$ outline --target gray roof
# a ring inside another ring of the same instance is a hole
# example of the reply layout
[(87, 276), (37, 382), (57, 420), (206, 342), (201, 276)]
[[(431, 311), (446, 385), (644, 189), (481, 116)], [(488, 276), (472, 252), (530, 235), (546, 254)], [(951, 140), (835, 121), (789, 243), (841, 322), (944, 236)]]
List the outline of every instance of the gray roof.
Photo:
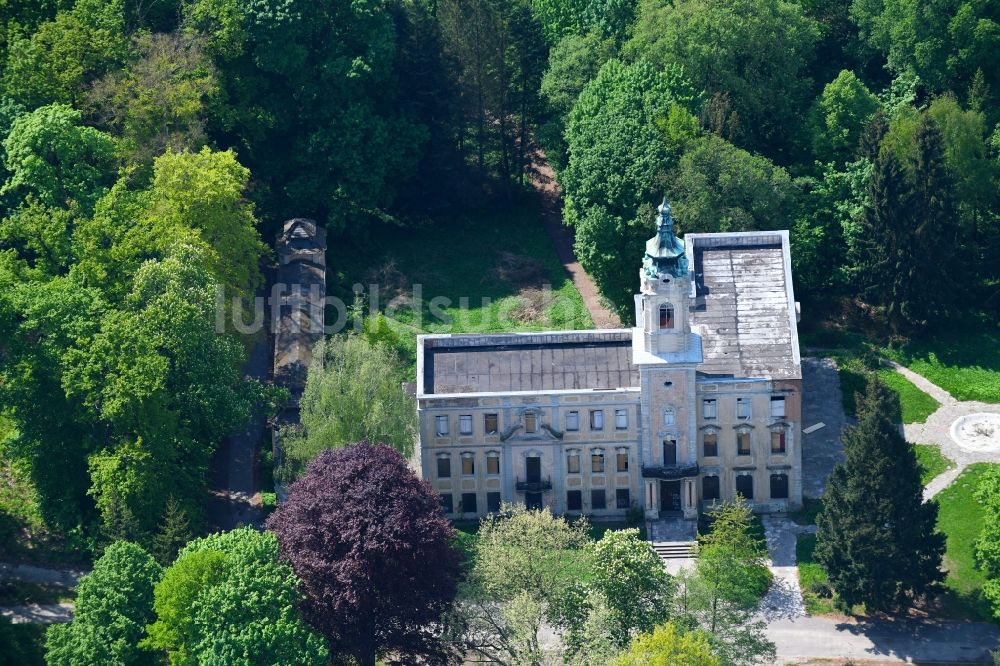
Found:
[(688, 234), (685, 239), (693, 259), (696, 296), (691, 318), (692, 330), (702, 335), (704, 360), (698, 371), (711, 374), (780, 379), (801, 379), (796, 326), (794, 297), (792, 292), (787, 232), (761, 232), (740, 234)]
[(577, 331), (555, 333), (492, 335), (424, 336), (421, 343), (423, 394), (432, 394), (526, 391), (542, 392), (556, 390), (599, 390), (634, 387), (638, 386), (638, 368), (632, 364), (632, 345), (630, 331)]

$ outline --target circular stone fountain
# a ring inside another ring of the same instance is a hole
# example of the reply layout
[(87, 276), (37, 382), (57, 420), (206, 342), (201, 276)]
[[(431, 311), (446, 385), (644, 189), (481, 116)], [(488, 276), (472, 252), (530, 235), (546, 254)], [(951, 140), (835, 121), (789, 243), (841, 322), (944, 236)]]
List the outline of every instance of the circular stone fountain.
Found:
[(977, 413), (960, 417), (954, 421), (951, 427), (951, 437), (960, 447), (970, 451), (983, 453), (1000, 452), (1000, 413)]

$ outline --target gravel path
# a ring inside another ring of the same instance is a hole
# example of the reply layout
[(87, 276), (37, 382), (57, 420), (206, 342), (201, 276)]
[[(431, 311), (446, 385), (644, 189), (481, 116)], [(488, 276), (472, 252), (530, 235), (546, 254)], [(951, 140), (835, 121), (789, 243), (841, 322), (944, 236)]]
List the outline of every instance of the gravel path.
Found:
[(43, 624), (64, 623), (72, 620), (73, 605), (68, 603), (60, 604), (32, 604), (20, 606), (0, 607), (0, 615), (10, 619), (13, 624)]
[(51, 585), (74, 589), (82, 576), (86, 575), (90, 571), (82, 569), (68, 569), (62, 570), (23, 564), (0, 563), (0, 580), (14, 580), (45, 585)]
[(906, 440), (912, 443), (930, 444), (938, 446), (942, 455), (954, 462), (956, 467), (940, 474), (925, 486), (924, 493), (925, 500), (929, 500), (952, 483), (968, 465), (979, 462), (1000, 463), (1000, 451), (974, 451), (959, 445), (951, 435), (952, 424), (960, 417), (984, 412), (1000, 414), (1000, 405), (971, 401), (958, 401), (947, 392), (920, 375), (894, 362), (884, 361), (887, 365), (905, 377), (923, 391), (933, 397), (941, 403), (940, 407), (922, 423), (906, 424), (903, 427)]
[(531, 172), (531, 182), (541, 199), (544, 226), (554, 244), (560, 261), (571, 277), (573, 284), (579, 292), (596, 328), (601, 329), (615, 329), (623, 327), (617, 315), (606, 307), (593, 280), (585, 271), (577, 259), (573, 250), (574, 238), (574, 231), (562, 223), (561, 208), (561, 191), (554, 173), (545, 156), (541, 151), (535, 151)]
[(770, 515), (763, 518), (767, 546), (770, 559), (768, 566), (773, 576), (772, 585), (760, 603), (759, 614), (764, 620), (770, 622), (780, 619), (792, 619), (807, 616), (799, 581), (796, 554), (796, 542), (799, 534), (815, 532), (815, 526), (800, 526), (783, 515)]

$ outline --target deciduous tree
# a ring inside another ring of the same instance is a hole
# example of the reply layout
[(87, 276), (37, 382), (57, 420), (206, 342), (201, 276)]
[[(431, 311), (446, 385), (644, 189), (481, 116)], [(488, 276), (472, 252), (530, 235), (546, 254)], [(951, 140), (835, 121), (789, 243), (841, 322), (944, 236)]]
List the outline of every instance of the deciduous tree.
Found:
[(172, 665), (223, 663), (239, 666), (264, 666), (275, 664), (302, 666), (321, 666), (329, 660), (322, 638), (302, 621), (298, 609), (301, 599), (296, 578), (289, 565), (278, 561), (278, 544), (275, 535), (247, 527), (198, 539), (186, 546), (155, 588), (156, 622), (149, 627), (149, 638), (143, 645), (167, 651)]
[(363, 335), (350, 334), (332, 337), (317, 346), (301, 402), (301, 428), (286, 428), (281, 432), (283, 460), (279, 475), (286, 482), (302, 476), (309, 464), (322, 450), (341, 448), (358, 441), (379, 441), (389, 444), (407, 458), (412, 454), (417, 426), (415, 401), (402, 387), (403, 379), (399, 357), (391, 347), (381, 342), (372, 343)]
[(975, 544), (976, 559), (987, 575), (988, 579), (983, 587), (983, 593), (992, 603), (995, 617), (1000, 618), (1000, 468), (991, 467), (980, 478), (979, 484), (975, 491), (975, 495), (983, 507), (984, 524)]
[(48, 632), (46, 643), (46, 663), (50, 666), (144, 666), (155, 660), (154, 653), (139, 645), (147, 624), (153, 620), (153, 587), (161, 577), (162, 571), (150, 555), (137, 545), (127, 542), (117, 542), (108, 547), (103, 556), (96, 561), (93, 572), (81, 580), (74, 607), (74, 619), (67, 625), (52, 625)]
[(671, 622), (656, 627), (652, 632), (645, 633), (636, 637), (627, 651), (613, 661), (611, 666), (719, 666), (722, 662), (712, 652), (710, 643), (704, 633), (697, 631), (684, 633)]
[(310, 465), (305, 475), (289, 487), (289, 498), (268, 518), (268, 527), (278, 536), (283, 560), (288, 561), (302, 581), (304, 618), (327, 639), (331, 651), (352, 657), (361, 666), (374, 666), (378, 658), (394, 652), (414, 658), (438, 659), (447, 652), (429, 627), (439, 623), (454, 599), (460, 571), (460, 555), (450, 544), (455, 532), (441, 510), (440, 499), (429, 484), (416, 478), (401, 455), (387, 445), (364, 442), (334, 451), (322, 451)]
[(887, 611), (909, 606), (915, 597), (925, 594), (935, 582), (942, 580), (941, 559), (944, 549), (944, 536), (936, 530), (937, 504), (924, 501), (920, 470), (913, 451), (899, 432), (900, 411), (898, 396), (872, 374), (858, 403), (858, 425), (848, 427), (843, 434), (846, 456), (845, 462), (834, 469), (824, 493), (824, 510), (818, 518), (816, 558), (826, 569), (841, 606), (847, 609), (863, 602), (868, 611)]

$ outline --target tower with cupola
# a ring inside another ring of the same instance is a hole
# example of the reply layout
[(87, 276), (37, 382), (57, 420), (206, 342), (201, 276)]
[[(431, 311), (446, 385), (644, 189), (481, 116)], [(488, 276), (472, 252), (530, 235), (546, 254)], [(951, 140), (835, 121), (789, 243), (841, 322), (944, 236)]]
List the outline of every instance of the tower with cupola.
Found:
[(703, 361), (700, 335), (692, 333), (690, 325), (691, 276), (684, 242), (674, 234), (674, 222), (669, 204), (665, 199), (658, 209), (657, 233), (647, 241), (640, 271), (640, 290), (635, 296), (636, 326), (633, 330), (633, 360), (640, 370), (642, 415), (642, 455), (646, 513), (652, 519), (659, 511), (676, 512), (690, 518), (697, 514), (698, 498), (696, 483), (698, 469), (696, 443), (696, 415), (690, 407), (695, 404), (696, 368)]

